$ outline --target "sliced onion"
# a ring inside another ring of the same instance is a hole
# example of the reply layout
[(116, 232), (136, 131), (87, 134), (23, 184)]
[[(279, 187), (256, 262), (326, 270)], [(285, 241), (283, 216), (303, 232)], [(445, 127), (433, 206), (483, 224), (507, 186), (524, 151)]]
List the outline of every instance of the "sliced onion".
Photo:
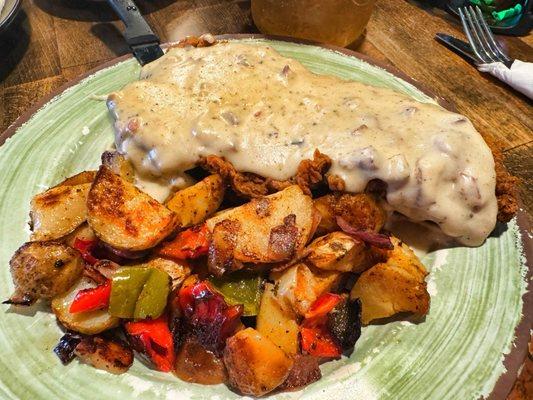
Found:
[(389, 236), (387, 235), (374, 232), (370, 231), (365, 231), (357, 230), (351, 226), (348, 222), (341, 217), (337, 215), (336, 220), (339, 227), (347, 234), (368, 244), (379, 248), (392, 250), (394, 247)]

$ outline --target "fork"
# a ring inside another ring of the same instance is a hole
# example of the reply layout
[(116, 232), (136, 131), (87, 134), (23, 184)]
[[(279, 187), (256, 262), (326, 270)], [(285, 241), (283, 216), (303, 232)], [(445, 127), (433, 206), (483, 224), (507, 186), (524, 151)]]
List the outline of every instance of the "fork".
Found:
[(487, 24), (479, 7), (474, 7), (471, 6), (458, 9), (464, 30), (472, 49), (480, 64), (487, 64), (495, 62), (501, 62), (509, 68), (513, 64), (514, 60), (510, 58), (496, 41), (490, 29)]

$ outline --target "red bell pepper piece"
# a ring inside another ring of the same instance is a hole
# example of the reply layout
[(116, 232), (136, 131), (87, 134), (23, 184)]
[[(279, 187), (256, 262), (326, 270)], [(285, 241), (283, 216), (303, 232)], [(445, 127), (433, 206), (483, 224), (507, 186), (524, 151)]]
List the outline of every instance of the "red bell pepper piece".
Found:
[(107, 279), (107, 282), (94, 288), (83, 289), (78, 292), (70, 306), (69, 311), (71, 313), (87, 312), (102, 309), (108, 307), (111, 291), (111, 281)]
[(342, 351), (341, 347), (337, 344), (329, 333), (324, 325), (319, 325), (321, 326), (309, 327), (302, 326), (300, 330), (301, 338), (302, 350), (306, 352), (307, 354), (319, 357), (337, 358), (341, 356)]
[(326, 315), (335, 308), (335, 307), (342, 299), (341, 295), (330, 293), (325, 293), (318, 298), (311, 306), (307, 313), (305, 315), (305, 319), (309, 319), (321, 317)]
[(159, 254), (170, 258), (182, 259), (191, 259), (198, 258), (208, 253), (210, 238), (209, 232), (206, 225), (203, 225), (194, 227), (186, 230), (179, 233), (174, 240), (162, 244), (158, 252)]
[(342, 348), (335, 341), (333, 337), (329, 332), (327, 326), (327, 314), (333, 310), (342, 299), (341, 295), (330, 293), (325, 293), (316, 300), (305, 315), (305, 318), (300, 328), (302, 350), (311, 355), (319, 357), (337, 358), (342, 354)]
[(174, 344), (172, 335), (168, 323), (167, 315), (165, 314), (154, 320), (143, 320), (135, 322), (129, 322), (124, 325), (128, 334), (135, 337), (140, 340), (146, 353), (159, 371), (168, 372), (174, 368), (175, 361)]
[(92, 255), (92, 251), (95, 247), (98, 241), (92, 240), (85, 240), (76, 238), (73, 245), (74, 249), (80, 252), (82, 257), (88, 264), (93, 265), (97, 263), (99, 260)]

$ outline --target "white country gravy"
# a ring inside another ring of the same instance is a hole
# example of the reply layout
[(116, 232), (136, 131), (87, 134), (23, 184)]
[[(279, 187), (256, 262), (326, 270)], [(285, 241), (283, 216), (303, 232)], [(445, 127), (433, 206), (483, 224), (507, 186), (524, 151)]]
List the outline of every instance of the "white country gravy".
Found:
[(334, 164), (329, 172), (343, 178), (348, 192), (362, 192), (371, 179), (380, 179), (388, 184), (387, 201), (392, 208), (415, 221), (431, 220), (438, 224), (443, 232), (468, 245), (480, 245), (495, 226), (497, 211), (494, 162), (491, 151), (480, 135), (465, 117), (432, 104), (421, 103), (395, 91), (311, 73), (295, 60), (283, 57), (271, 48), (228, 42), (205, 48), (171, 48), (166, 55), (142, 69), (141, 79), (110, 95), (108, 105), (116, 120), (116, 144), (119, 151), (124, 153), (144, 179), (180, 180), (185, 171), (195, 166), (201, 157), (212, 154), (223, 156), (239, 170), (281, 180), (294, 176), (300, 161), (312, 158), (315, 148), (332, 158)]

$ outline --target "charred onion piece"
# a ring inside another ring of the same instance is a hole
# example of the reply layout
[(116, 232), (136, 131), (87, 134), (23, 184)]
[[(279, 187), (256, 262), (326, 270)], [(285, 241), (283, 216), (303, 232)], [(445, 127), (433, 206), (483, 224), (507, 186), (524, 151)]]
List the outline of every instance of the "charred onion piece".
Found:
[(351, 226), (341, 217), (337, 215), (336, 221), (340, 228), (346, 233), (357, 239), (361, 240), (368, 244), (376, 247), (390, 250), (394, 248), (389, 236), (369, 231), (364, 231), (356, 230)]
[(67, 332), (66, 334), (62, 336), (58, 343), (53, 350), (63, 364), (65, 365), (71, 362), (75, 357), (74, 351), (76, 347), (82, 339), (82, 335), (71, 332)]
[(327, 328), (336, 342), (341, 346), (343, 350), (347, 350), (352, 349), (361, 334), (361, 303), (359, 299), (349, 300), (347, 296), (343, 296), (343, 300), (337, 304), (333, 310), (328, 313), (327, 318)]
[(179, 292), (179, 302), (184, 318), (186, 331), (198, 340), (198, 342), (208, 350), (220, 355), (225, 345), (226, 339), (234, 333), (239, 323), (244, 309), (242, 305), (228, 306), (223, 297), (213, 289), (208, 281), (201, 281), (194, 284), (188, 285), (184, 285)]
[(221, 358), (216, 356), (213, 352), (207, 350), (195, 339), (191, 337), (187, 337), (177, 352), (175, 370), (178, 377), (187, 382), (191, 382), (200, 384), (211, 385), (223, 383), (227, 381), (227, 373), (226, 368)]

